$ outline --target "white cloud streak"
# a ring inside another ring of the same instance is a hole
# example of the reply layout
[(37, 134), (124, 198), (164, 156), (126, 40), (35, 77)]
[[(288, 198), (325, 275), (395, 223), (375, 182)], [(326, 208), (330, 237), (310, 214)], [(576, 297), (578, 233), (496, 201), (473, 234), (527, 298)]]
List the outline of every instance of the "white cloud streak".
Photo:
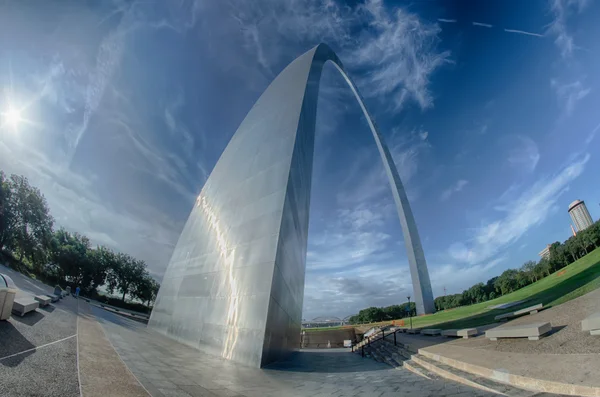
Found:
[(447, 189), (443, 191), (440, 197), (440, 201), (444, 201), (448, 200), (451, 196), (463, 190), (463, 188), (468, 184), (467, 180), (460, 179), (462, 180), (459, 180), (453, 185)]
[(449, 19), (439, 18), (437, 19), (439, 22), (446, 23), (455, 23), (458, 21), (455, 19)]
[(474, 26), (478, 26), (482, 27), (491, 28), (493, 27), (493, 25), (484, 23), (476, 22), (472, 22), (473, 27)]
[(515, 199), (494, 207), (503, 213), (504, 217), (486, 223), (476, 229), (472, 238), (464, 243), (456, 243), (450, 246), (448, 253), (452, 258), (460, 263), (479, 264), (493, 256), (508, 246), (516, 242), (528, 231), (534, 227), (542, 224), (563, 193), (569, 189), (569, 184), (582, 174), (590, 156), (587, 154), (574, 160), (553, 176), (541, 179)]
[(544, 35), (536, 33), (513, 29), (504, 29), (505, 32), (532, 36), (539, 37), (544, 37)]

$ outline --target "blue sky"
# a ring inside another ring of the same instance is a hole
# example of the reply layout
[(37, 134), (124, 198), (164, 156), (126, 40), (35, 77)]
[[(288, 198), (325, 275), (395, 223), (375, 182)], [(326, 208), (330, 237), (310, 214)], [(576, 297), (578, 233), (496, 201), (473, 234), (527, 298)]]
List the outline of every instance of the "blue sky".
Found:
[[(599, 144), (600, 50), (598, 17), (600, 6), (592, 1), (440, 1), (420, 2), (308, 0), (202, 1), (84, 2), (9, 1), (0, 3), (0, 109), (19, 108), (24, 119), (16, 128), (4, 123), (0, 129), (0, 169), (25, 175), (45, 193), (58, 225), (86, 234), (94, 241), (145, 259), (152, 273), (160, 280), (193, 202), (223, 149), (258, 96), (285, 65), (322, 40), (337, 52), (356, 82), (391, 149), (408, 192), (422, 238), (435, 295), (456, 292), (536, 257), (545, 244), (570, 237), (568, 204), (575, 199), (585, 200), (594, 219), (600, 218)], [(323, 74), (318, 113), (304, 312), (303, 318), (334, 315), (342, 317), (365, 307), (402, 303), (412, 291), (404, 245), (390, 190), (372, 137), (352, 95), (330, 64)]]

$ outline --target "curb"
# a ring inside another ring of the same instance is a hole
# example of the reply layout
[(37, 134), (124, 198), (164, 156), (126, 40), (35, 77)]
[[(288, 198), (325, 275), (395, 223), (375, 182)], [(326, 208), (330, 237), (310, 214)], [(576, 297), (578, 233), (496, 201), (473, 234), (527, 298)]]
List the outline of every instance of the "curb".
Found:
[(493, 370), (488, 368), (445, 357), (438, 354), (430, 353), (423, 349), (419, 349), (419, 354), (433, 360), (479, 376), (487, 378), (491, 380), (524, 389), (536, 392), (542, 392), (558, 394), (569, 395), (592, 397), (600, 397), (600, 387), (577, 385), (539, 379), (514, 374), (504, 371)]

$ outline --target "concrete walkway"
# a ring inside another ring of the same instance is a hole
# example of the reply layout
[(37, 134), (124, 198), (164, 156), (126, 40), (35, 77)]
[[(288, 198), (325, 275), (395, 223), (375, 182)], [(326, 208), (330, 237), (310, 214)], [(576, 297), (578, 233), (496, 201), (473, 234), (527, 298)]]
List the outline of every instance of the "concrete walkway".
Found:
[(82, 395), (88, 397), (115, 396), (148, 397), (149, 394), (131, 373), (113, 348), (101, 327), (91, 313), (91, 306), (84, 301), (80, 301), (80, 314), (78, 331), (79, 353), (79, 362), (81, 389)]
[(104, 329), (109, 339), (127, 366), (153, 397), (172, 396), (205, 396), (252, 397), (309, 396), (313, 397), (334, 396), (375, 396), (379, 397), (398, 396), (490, 396), (491, 394), (449, 381), (438, 381), (428, 380), (403, 369), (393, 369), (386, 365), (350, 353), (347, 349), (311, 350), (297, 352), (288, 360), (261, 370), (237, 365), (225, 360), (207, 355), (198, 350), (186, 346), (147, 329), (144, 325), (93, 307), (92, 312)]

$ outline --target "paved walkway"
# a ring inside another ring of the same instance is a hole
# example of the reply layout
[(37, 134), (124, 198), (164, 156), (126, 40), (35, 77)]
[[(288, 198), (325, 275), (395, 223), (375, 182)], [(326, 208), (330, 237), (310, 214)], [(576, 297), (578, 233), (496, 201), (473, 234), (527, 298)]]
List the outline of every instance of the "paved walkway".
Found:
[(92, 312), (105, 330), (108, 337), (127, 366), (152, 396), (203, 396), (252, 397), (309, 396), (313, 397), (332, 396), (486, 396), (490, 394), (452, 382), (427, 380), (403, 369), (393, 369), (388, 366), (369, 359), (364, 359), (343, 349), (319, 350), (306, 350), (296, 353), (288, 360), (262, 370), (236, 365), (225, 360), (209, 356), (149, 330), (143, 325), (92, 306)]
[(82, 395), (87, 397), (116, 396), (147, 397), (148, 393), (123, 363), (107, 338), (102, 328), (91, 313), (91, 306), (83, 301), (80, 304), (78, 335), (79, 343), (79, 364)]

